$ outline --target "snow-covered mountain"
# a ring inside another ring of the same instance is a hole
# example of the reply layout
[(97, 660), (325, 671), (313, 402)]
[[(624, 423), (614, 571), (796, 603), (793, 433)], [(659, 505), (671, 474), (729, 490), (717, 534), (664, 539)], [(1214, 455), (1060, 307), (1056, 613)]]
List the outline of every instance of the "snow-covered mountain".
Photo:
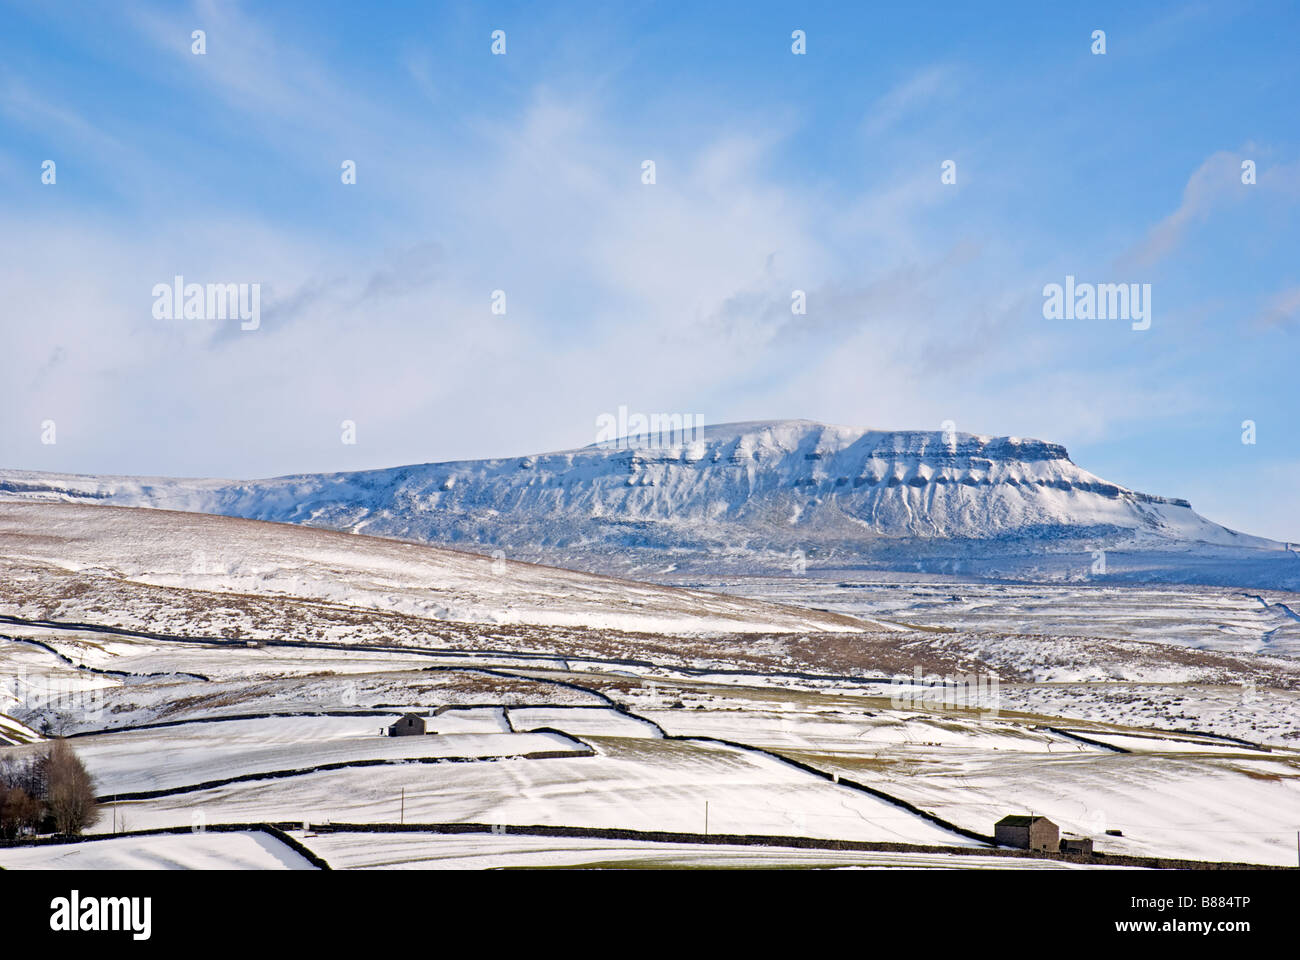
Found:
[[(302, 475), (247, 482), (72, 476), (0, 471), (0, 497), (66, 500), (206, 512), (452, 545), (572, 566), (626, 572), (677, 564), (683, 570), (811, 565), (845, 567), (860, 565), (1021, 576), (1026, 562), (1039, 564), (1045, 577), (1097, 575), (1092, 560), (1077, 569), (1091, 551), (1153, 551), (1210, 570), (1226, 562), (1277, 565), (1285, 580), (1258, 584), (1284, 586), (1300, 569), (1300, 560), (1280, 544), (1229, 530), (1196, 514), (1186, 501), (1144, 494), (1107, 482), (1072, 463), (1064, 447), (1039, 440), (936, 432), (866, 430), (792, 419), (709, 426), (684, 441), (661, 446), (636, 438), (555, 453), (479, 461), (459, 461), (347, 473)], [(1186, 579), (1180, 576), (1151, 568), (1151, 579)], [(1234, 574), (1211, 582), (1256, 582)], [(990, 562), (1015, 556), (1014, 570)], [(1065, 572), (1056, 569), (1062, 556), (1070, 557)]]

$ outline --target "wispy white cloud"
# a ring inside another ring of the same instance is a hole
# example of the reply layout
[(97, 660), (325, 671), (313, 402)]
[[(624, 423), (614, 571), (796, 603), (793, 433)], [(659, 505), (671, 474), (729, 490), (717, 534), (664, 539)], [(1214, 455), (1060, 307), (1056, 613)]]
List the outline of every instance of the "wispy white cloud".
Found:
[(869, 109), (863, 123), (864, 132), (869, 136), (878, 136), (888, 132), (896, 126), (905, 118), (931, 106), (934, 101), (951, 89), (956, 80), (956, 70), (949, 65), (932, 65), (913, 75), (878, 98)]
[(1182, 240), (1187, 231), (1194, 225), (1205, 220), (1217, 204), (1242, 187), (1240, 176), (1240, 157), (1235, 152), (1219, 151), (1207, 158), (1193, 173), (1185, 185), (1179, 206), (1150, 229), (1145, 239), (1129, 255), (1130, 259), (1139, 266), (1149, 266), (1169, 255)]
[(1300, 324), (1300, 284), (1277, 292), (1268, 298), (1256, 318), (1256, 325), (1262, 327), (1277, 327)]
[(1218, 151), (1208, 157), (1190, 176), (1183, 190), (1179, 206), (1149, 229), (1145, 238), (1123, 257), (1123, 261), (1142, 267), (1149, 267), (1167, 258), (1178, 248), (1197, 225), (1206, 223), (1217, 210), (1231, 205), (1244, 203), (1252, 197), (1249, 191), (1257, 191), (1280, 203), (1293, 203), (1300, 198), (1300, 162), (1276, 165), (1256, 171), (1256, 184), (1248, 185), (1243, 182), (1243, 162), (1256, 152), (1247, 148), (1239, 151)]
[[(589, 441), (597, 414), (617, 408), (701, 412), (711, 421), (794, 415), (884, 427), (933, 426), (952, 418), (965, 430), (1033, 435), (1069, 443), (1134, 432), (1162, 416), (1193, 415), (1209, 401), (1221, 363), (1178, 364), (1219, 316), (1192, 325), (1166, 285), (1156, 295), (1163, 312), (1147, 338), (1121, 327), (1046, 325), (1041, 316), (1041, 284), (1114, 256), (1112, 236), (1136, 236), (1143, 226), (1115, 212), (1104, 236), (1077, 228), (1070, 192), (1046, 176), (1017, 193), (1028, 166), (1007, 160), (1007, 131), (953, 110), (965, 65), (922, 67), (870, 105), (859, 129), (856, 105), (824, 167), (805, 147), (829, 130), (794, 103), (726, 114), (728, 122), (683, 132), (704, 93), (667, 93), (650, 105), (600, 82), (585, 90), (541, 70), (523, 85), (514, 74), (487, 110), (436, 87), (477, 69), (444, 71), (436, 46), (396, 37), (397, 60), (377, 87), (353, 80), (309, 33), (279, 30), (270, 12), (205, 2), (188, 9), (138, 8), (139, 83), (172, 89), (202, 123), (168, 127), (164, 150), (143, 138), (138, 156), (98, 150), (104, 179), (137, 178), (139, 203), (42, 219), (0, 211), (0, 276), (9, 316), (27, 318), (6, 327), (0, 381), (28, 385), (0, 411), (5, 466), (255, 476), (561, 448)], [(1172, 271), (1240, 185), (1236, 152), (1214, 154), (1190, 177), (1177, 205), (1130, 254)], [(265, 324), (256, 333), (205, 322), (159, 324), (150, 315), (150, 288), (180, 272), (195, 282), (262, 282)], [(8, 113), (93, 145), (98, 134), (135, 146), (148, 121), (106, 123), (73, 100), (42, 93), (52, 113), (21, 93), (7, 100)], [(1284, 276), (1262, 315), (1280, 331), (1295, 329), (1296, 285)], [(1258, 192), (1285, 201), (1298, 172), (1261, 154)], [(1203, 296), (1182, 276), (1186, 299), (1249, 315), (1254, 299), (1223, 288)], [(939, 183), (940, 144), (964, 152), (957, 188)], [(37, 427), (46, 416), (60, 420), (60, 445), (42, 448)], [(339, 184), (338, 162), (359, 160), (360, 186)], [(208, 30), (208, 57), (189, 54), (189, 31)], [(341, 446), (338, 422), (356, 420), (361, 443)], [(505, 317), (489, 312), (489, 295), (500, 287), (509, 298)], [(808, 314), (791, 314), (792, 290), (808, 293)], [(657, 184), (641, 184), (641, 161), (657, 161)], [(892, 148), (865, 150), (862, 131)]]

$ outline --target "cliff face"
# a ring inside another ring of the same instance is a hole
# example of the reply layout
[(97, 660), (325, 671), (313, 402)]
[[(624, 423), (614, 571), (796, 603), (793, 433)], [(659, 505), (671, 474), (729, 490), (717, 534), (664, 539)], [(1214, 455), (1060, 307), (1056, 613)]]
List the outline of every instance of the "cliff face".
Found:
[(547, 550), (574, 549), (597, 553), (631, 548), (754, 552), (817, 551), (849, 558), (901, 540), (1055, 542), (1080, 538), (1127, 538), (1265, 548), (1277, 545), (1235, 533), (1196, 515), (1185, 501), (1138, 493), (1107, 482), (1074, 465), (1063, 446), (1038, 440), (939, 432), (875, 431), (800, 421), (767, 421), (707, 427), (686, 436), (637, 438), (561, 452), (506, 459), (438, 463), (354, 473), (304, 475), (249, 482), (61, 476), (0, 472), (0, 497), (55, 499), (196, 511), (447, 543), (506, 547), (515, 555), (544, 557)]

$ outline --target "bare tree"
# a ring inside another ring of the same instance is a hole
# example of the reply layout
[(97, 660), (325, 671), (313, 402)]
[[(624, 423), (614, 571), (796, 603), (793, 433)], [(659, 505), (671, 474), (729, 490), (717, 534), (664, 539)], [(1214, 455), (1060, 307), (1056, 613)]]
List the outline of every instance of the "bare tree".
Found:
[(57, 832), (64, 834), (78, 834), (99, 819), (100, 811), (95, 801), (94, 781), (66, 740), (54, 740), (45, 757), (45, 777), (47, 785), (46, 803)]
[(20, 788), (33, 797), (43, 796), (45, 792), (44, 771), (45, 755), (43, 751), (31, 751), (23, 753), (10, 753), (0, 756), (0, 793), (5, 788)]
[(34, 832), (38, 827), (44, 815), (44, 805), (36, 798), (31, 796), (21, 787), (0, 788), (0, 838), (12, 839), (26, 832)]

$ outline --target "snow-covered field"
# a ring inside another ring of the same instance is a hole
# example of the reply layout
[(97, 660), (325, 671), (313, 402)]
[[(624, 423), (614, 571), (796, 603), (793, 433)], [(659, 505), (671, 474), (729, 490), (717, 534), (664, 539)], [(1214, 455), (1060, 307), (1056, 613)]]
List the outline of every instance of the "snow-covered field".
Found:
[(0, 867), (9, 870), (35, 869), (44, 870), (123, 870), (184, 869), (190, 870), (275, 869), (311, 870), (315, 868), (300, 853), (268, 834), (258, 831), (241, 832), (196, 832), (135, 837), (104, 838), (71, 844), (0, 848)]
[(662, 867), (793, 868), (1018, 869), (1092, 869), (1090, 865), (1046, 860), (932, 853), (837, 851), (754, 846), (731, 846), (510, 835), (442, 835), (423, 833), (380, 834), (335, 832), (306, 835), (292, 834), (335, 869), (395, 869), (608, 868), (644, 869)]
[[(23, 752), (45, 736), (69, 734), (107, 802), (94, 833), (225, 823), (468, 823), (675, 831), (754, 834), (975, 848), (1006, 813), (1041, 813), (1108, 853), (1274, 864), (1294, 863), (1295, 813), (1300, 805), (1300, 665), (1293, 633), (1295, 596), (1208, 588), (964, 583), (937, 579), (716, 578), (675, 587), (642, 585), (415, 546), (294, 526), (154, 511), (31, 503), (0, 505), (0, 752)], [(983, 867), (982, 858), (939, 854), (874, 854), (469, 835), (320, 834), (309, 842), (345, 866), (712, 865)], [(0, 851), (0, 864), (285, 866), (266, 834), (206, 834)], [(997, 676), (996, 700), (967, 708), (915, 700), (915, 676)], [(381, 738), (379, 729), (407, 710), (428, 716), (430, 735)], [(161, 791), (168, 795), (113, 802), (114, 794)], [(906, 802), (962, 830), (907, 810)]]
[(744, 833), (965, 846), (977, 844), (889, 803), (811, 775), (769, 757), (715, 744), (610, 737), (595, 741), (599, 756), (589, 758), (528, 760), (344, 769), (274, 781), (256, 781), (119, 805), (133, 830), (188, 825), (197, 811), (210, 823), (308, 820), (313, 822), (394, 823), (403, 812), (406, 822), (471, 822), (495, 824), (581, 826), (704, 833), (707, 802), (708, 828), (717, 833)]
[(396, 717), (338, 717), (274, 718), (187, 724), (181, 726), (104, 734), (76, 739), (77, 752), (97, 778), (101, 795), (152, 791), (246, 775), (296, 770), (337, 763), (382, 760), (397, 762), (420, 759), (507, 757), (539, 752), (583, 750), (582, 745), (568, 738), (546, 733), (466, 733), (401, 737), (378, 736), (379, 728), (395, 721)]
[(704, 589), (835, 611), (865, 619), (893, 620), (995, 636), (1019, 634), (1094, 640), (1149, 641), (1215, 651), (1300, 656), (1300, 594), (1206, 586), (1121, 586), (1105, 584), (1104, 579), (1070, 585), (967, 582), (954, 577), (907, 580), (899, 577), (866, 579), (848, 574), (841, 579), (823, 576), (747, 577), (691, 581)]
[(517, 730), (527, 730), (542, 727), (556, 727), (578, 736), (656, 737), (661, 735), (654, 725), (648, 722), (631, 718), (610, 709), (583, 710), (555, 708), (525, 708), (513, 708), (509, 711), (511, 722)]
[[(1178, 737), (1135, 736), (1075, 727), (1082, 736), (1135, 751), (1128, 756), (1091, 745), (1020, 720), (983, 721), (974, 717), (903, 714), (895, 712), (809, 714), (809, 710), (770, 712), (770, 706), (755, 702), (746, 711), (688, 712), (658, 711), (649, 714), (673, 734), (737, 737), (824, 770), (879, 788), (971, 830), (990, 833), (992, 823), (1009, 812), (1046, 814), (1065, 831), (1095, 838), (1098, 850), (1119, 854), (1290, 864), (1296, 862), (1295, 831), (1289, 822), (1300, 807), (1300, 750), (1259, 751), (1226, 742), (1213, 747)], [(1110, 829), (1122, 830), (1122, 838), (1105, 834)]]

